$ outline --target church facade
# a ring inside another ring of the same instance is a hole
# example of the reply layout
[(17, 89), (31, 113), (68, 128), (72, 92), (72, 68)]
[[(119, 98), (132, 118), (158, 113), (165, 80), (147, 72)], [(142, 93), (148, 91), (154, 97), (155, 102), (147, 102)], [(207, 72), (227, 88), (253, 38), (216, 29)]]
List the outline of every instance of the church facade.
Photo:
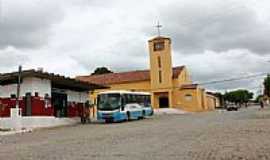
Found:
[(172, 67), (171, 46), (171, 39), (167, 37), (158, 36), (148, 41), (150, 62), (150, 70), (141, 70), (117, 73), (112, 73), (97, 75), (78, 76), (77, 79), (89, 82), (108, 86), (108, 89), (97, 89), (90, 93), (90, 98), (94, 101), (96, 101), (97, 94), (102, 91), (113, 90), (119, 90), (142, 91), (151, 93), (151, 103), (154, 108), (178, 108), (183, 110), (195, 112), (213, 110), (214, 108), (219, 106), (219, 100), (214, 96), (210, 94), (206, 93), (205, 89), (200, 87), (196, 84), (193, 84), (187, 69), (185, 66)]

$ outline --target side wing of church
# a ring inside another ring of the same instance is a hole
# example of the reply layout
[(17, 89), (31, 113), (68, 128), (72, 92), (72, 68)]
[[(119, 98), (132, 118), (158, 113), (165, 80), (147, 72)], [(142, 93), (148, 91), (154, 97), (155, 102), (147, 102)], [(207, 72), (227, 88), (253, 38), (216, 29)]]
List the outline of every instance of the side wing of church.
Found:
[(212, 110), (219, 105), (219, 100), (214, 96), (206, 93), (205, 89), (201, 88), (196, 84), (192, 84), (192, 82), (187, 69), (185, 66), (172, 67), (171, 48), (171, 38), (158, 36), (148, 41), (150, 62), (150, 70), (142, 70), (126, 72), (116, 73), (111, 73), (100, 75), (78, 76), (77, 79), (98, 84), (109, 86), (110, 88), (105, 90), (103, 89), (94, 90), (90, 95), (90, 97), (94, 102), (96, 99), (96, 97), (99, 92), (110, 90), (119, 90), (142, 91), (151, 93), (151, 103), (154, 108), (177, 108), (189, 111), (197, 112), (201, 111)]

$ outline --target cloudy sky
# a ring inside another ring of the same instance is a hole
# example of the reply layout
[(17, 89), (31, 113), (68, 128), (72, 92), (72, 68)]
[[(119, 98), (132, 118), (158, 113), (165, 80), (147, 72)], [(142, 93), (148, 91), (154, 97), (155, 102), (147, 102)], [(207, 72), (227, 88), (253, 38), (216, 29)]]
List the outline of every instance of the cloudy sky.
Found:
[[(187, 66), (195, 82), (203, 82), (256, 74), (270, 71), (270, 46), (270, 4), (268, 0), (206, 0), (202, 1), (188, 0), (160, 0), (150, 1), (128, 0), (51, 0), (25, 0), (21, 1), (11, 0), (0, 0), (0, 72), (7, 72), (15, 70), (20, 63), (26, 69), (42, 67), (47, 71), (63, 74), (70, 76), (89, 74), (98, 66), (106, 66), (116, 72), (132, 70), (145, 69), (149, 67), (147, 41), (158, 33), (154, 27), (158, 20), (163, 26), (161, 34), (172, 38), (174, 66), (183, 65)], [(210, 90), (223, 90), (235, 88), (250, 88), (257, 92), (262, 76), (253, 79), (207, 86)]]

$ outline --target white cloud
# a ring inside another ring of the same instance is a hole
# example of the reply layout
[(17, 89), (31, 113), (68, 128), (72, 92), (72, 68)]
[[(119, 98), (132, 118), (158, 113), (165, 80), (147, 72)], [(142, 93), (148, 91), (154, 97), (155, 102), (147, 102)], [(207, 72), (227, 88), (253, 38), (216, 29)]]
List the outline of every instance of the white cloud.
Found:
[(18, 65), (22, 65), (26, 63), (29, 59), (28, 55), (24, 53), (19, 50), (18, 50), (11, 46), (9, 46), (3, 49), (0, 49), (0, 72), (9, 72), (13, 71), (17, 69)]
[[(16, 69), (17, 64), (23, 64), (25, 68), (35, 68), (42, 67), (47, 71), (65, 74), (72, 76), (91, 73), (97, 66), (107, 66), (115, 71), (122, 71), (148, 68), (149, 63), (148, 56), (147, 40), (156, 34), (155, 24), (159, 19), (163, 24), (162, 33), (171, 37), (173, 42), (173, 60), (175, 65), (187, 65), (195, 81), (207, 81), (267, 71), (269, 67), (265, 61), (270, 60), (269, 52), (270, 22), (269, 2), (265, 0), (260, 1), (248, 0), (234, 1), (208, 0), (200, 2), (196, 1), (174, 0), (163, 1), (159, 0), (155, 1), (115, 0), (108, 1), (92, 0), (51, 1), (30, 0), (19, 2), (12, 0), (2, 0), (2, 7), (0, 25), (0, 73)], [(208, 86), (212, 89), (219, 89), (239, 87), (250, 87), (258, 85), (259, 81), (243, 82), (231, 84), (222, 84), (214, 86)]]
[[(270, 63), (266, 61), (270, 58), (270, 56), (261, 56), (248, 51), (249, 50), (228, 50), (230, 51), (217, 53), (212, 51), (205, 51), (203, 54), (195, 55), (194, 54), (188, 55), (175, 54), (174, 58), (176, 64), (186, 64), (191, 72), (192, 77), (195, 82), (199, 83), (208, 82), (246, 76), (269, 72), (270, 68)], [(222, 90), (220, 91), (231, 90), (237, 88), (242, 88), (253, 89), (259, 87), (263, 77), (262, 76), (256, 77), (244, 80), (227, 82), (218, 84), (204, 85), (208, 88), (212, 90)]]

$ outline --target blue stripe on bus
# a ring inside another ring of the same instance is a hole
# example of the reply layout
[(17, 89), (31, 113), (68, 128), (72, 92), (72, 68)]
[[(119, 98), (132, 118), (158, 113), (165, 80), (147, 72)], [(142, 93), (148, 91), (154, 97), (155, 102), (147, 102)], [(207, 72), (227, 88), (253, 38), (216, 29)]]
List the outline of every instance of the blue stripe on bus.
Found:
[[(115, 112), (109, 113), (111, 112), (107, 113), (97, 112), (97, 119), (100, 120), (104, 121), (105, 120), (110, 120), (114, 122), (123, 121), (128, 119), (127, 114), (124, 112)], [(133, 119), (137, 119), (144, 116), (151, 116), (153, 115), (153, 109), (151, 108), (144, 109), (144, 115), (142, 111), (135, 111), (129, 112), (130, 114), (130, 118)]]
[(115, 122), (120, 121), (126, 120), (127, 118), (127, 117), (126, 113), (122, 112), (118, 112), (108, 113), (97, 112), (97, 119), (100, 120), (111, 120)]
[(149, 116), (153, 115), (153, 111), (150, 107), (150, 109), (145, 109), (144, 111), (145, 115), (143, 116)]
[(135, 119), (139, 119), (137, 118), (142, 117), (142, 111), (134, 111), (130, 112), (130, 114), (131, 117), (129, 118)]

